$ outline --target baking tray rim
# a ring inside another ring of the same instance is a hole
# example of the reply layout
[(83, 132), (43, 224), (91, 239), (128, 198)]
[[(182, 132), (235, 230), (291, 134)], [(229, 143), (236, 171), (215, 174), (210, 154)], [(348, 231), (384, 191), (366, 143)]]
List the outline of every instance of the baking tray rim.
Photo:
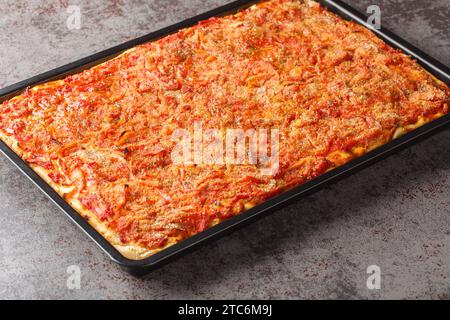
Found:
[[(108, 255), (111, 260), (123, 267), (132, 274), (140, 275), (148, 272), (211, 241), (215, 240), (288, 204), (293, 200), (298, 200), (361, 169), (433, 134), (447, 127), (450, 123), (450, 113), (440, 118), (432, 121), (344, 165), (322, 175), (304, 184), (282, 193), (245, 212), (231, 218), (186, 239), (142, 260), (134, 260), (126, 258), (61, 197), (24, 161), (0, 139), (0, 151), (15, 165), (79, 227)], [(163, 37), (176, 31), (196, 24), (198, 21), (225, 14), (259, 2), (259, 0), (238, 0), (132, 40), (68, 64), (0, 89), (0, 102), (15, 96), (28, 87), (76, 73), (109, 59), (134, 46)], [(393, 33), (383, 28), (376, 30), (366, 23), (364, 15), (340, 0), (317, 0), (323, 5), (345, 19), (353, 20), (369, 29), (388, 44), (401, 50), (415, 59), (428, 71), (448, 85), (450, 81), (450, 73), (449, 68), (430, 56)]]

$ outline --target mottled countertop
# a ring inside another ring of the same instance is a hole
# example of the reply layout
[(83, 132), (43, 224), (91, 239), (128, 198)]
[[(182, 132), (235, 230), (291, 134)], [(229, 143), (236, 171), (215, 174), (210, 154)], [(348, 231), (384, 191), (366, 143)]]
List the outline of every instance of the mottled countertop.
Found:
[[(118, 267), (45, 196), (4, 157), (0, 154), (0, 298), (96, 298), (100, 299), (115, 298), (223, 298), (417, 298), (450, 299), (450, 131), (447, 130), (397, 155), (391, 157), (343, 181), (172, 263), (142, 279), (133, 278)], [(0, 0), (0, 88), (115, 45), (223, 4), (227, 0), (148, 0), (48, 1)], [(375, 0), (353, 1), (346, 1), (363, 11), (371, 4), (380, 5), (383, 24), (447, 65), (450, 61), (449, 0)], [(381, 270), (381, 290), (369, 290), (366, 285), (368, 265), (378, 265)], [(81, 11), (81, 28), (69, 31), (67, 5), (78, 5)], [(67, 286), (67, 268), (72, 265), (79, 266), (81, 273), (80, 289), (70, 290)]]

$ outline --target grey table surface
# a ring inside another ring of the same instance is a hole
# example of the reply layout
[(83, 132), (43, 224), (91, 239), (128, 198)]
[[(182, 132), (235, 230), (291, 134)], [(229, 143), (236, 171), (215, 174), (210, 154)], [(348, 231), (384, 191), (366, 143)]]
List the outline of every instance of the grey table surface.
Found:
[[(120, 299), (271, 298), (370, 298), (417, 298), (450, 299), (450, 131), (446, 131), (314, 195), (174, 262), (142, 279), (134, 278), (121, 270), (48, 199), (4, 157), (0, 155), (0, 298), (83, 299)], [(48, 1), (0, 0), (0, 88), (147, 33), (228, 2), (224, 0), (148, 0)], [(383, 24), (448, 66), (450, 61), (450, 0), (374, 0), (346, 1), (363, 12), (371, 4), (380, 5)], [(381, 270), (381, 290), (369, 290), (366, 285), (368, 265), (378, 265)], [(69, 30), (66, 23), (68, 5), (78, 5), (81, 10), (81, 29)], [(79, 266), (81, 273), (80, 289), (70, 290), (67, 285), (67, 268), (72, 265)]]

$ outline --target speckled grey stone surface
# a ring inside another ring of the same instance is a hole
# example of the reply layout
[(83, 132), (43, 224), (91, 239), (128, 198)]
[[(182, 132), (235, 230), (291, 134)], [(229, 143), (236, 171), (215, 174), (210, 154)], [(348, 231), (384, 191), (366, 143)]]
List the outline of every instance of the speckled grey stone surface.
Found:
[[(88, 299), (175, 298), (289, 298), (415, 298), (450, 299), (450, 131), (446, 131), (248, 227), (168, 265), (143, 279), (136, 279), (128, 275), (113, 263), (48, 199), (4, 157), (0, 155), (0, 298)], [(226, 0), (86, 1), (68, 0), (50, 1), (0, 0), (0, 88), (10, 84), (144, 34), (227, 2)], [(421, 1), (381, 0), (347, 1), (362, 11), (370, 4), (379, 4), (382, 14), (382, 23), (447, 65), (450, 61), (449, 0)], [(382, 274), (381, 290), (368, 290), (366, 286), (366, 268), (373, 264), (380, 265)], [(67, 30), (67, 5), (79, 5), (82, 13), (81, 30)], [(82, 277), (80, 290), (69, 290), (66, 285), (69, 265), (79, 265)]]

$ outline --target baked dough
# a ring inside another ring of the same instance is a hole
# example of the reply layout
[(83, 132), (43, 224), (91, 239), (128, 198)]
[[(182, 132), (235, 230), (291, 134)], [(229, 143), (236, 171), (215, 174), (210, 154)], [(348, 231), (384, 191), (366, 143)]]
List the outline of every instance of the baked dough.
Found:
[[(448, 113), (449, 87), (424, 70), (409, 57), (385, 44), (368, 30), (352, 22), (345, 21), (312, 1), (274, 0), (260, 3), (233, 15), (208, 20), (153, 42), (135, 47), (108, 61), (67, 78), (36, 86), (0, 105), (0, 138), (20, 156), (62, 197), (125, 257), (136, 260), (145, 258), (267, 200), (276, 195), (310, 180)], [(230, 165), (218, 164), (179, 165), (172, 162), (170, 156), (175, 144), (170, 135), (179, 127), (190, 131), (199, 120), (208, 128), (227, 129), (277, 129), (280, 133), (279, 169), (272, 176), (262, 175), (259, 164)]]

